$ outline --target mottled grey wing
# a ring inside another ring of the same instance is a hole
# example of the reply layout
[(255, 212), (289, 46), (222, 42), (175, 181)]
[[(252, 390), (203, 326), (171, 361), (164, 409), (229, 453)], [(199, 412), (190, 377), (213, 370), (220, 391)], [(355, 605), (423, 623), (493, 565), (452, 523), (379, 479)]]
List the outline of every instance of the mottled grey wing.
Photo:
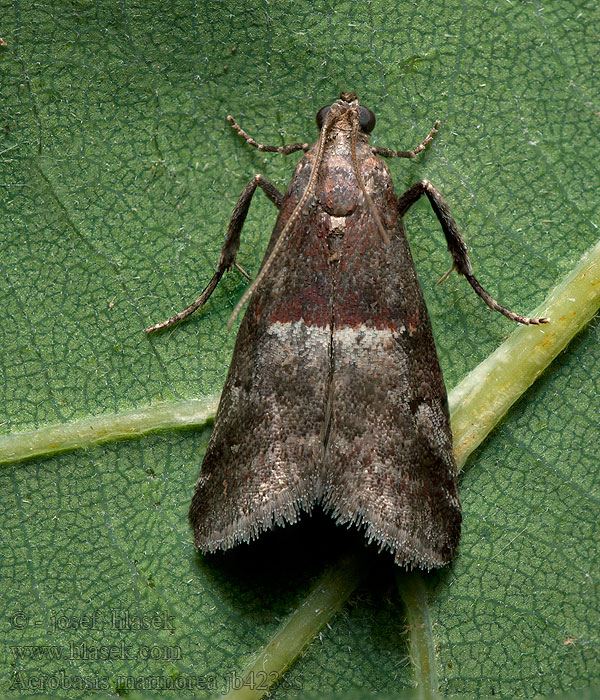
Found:
[(428, 316), (401, 221), (386, 220), (392, 244), (385, 248), (368, 211), (362, 209), (348, 222), (340, 268), (335, 287), (333, 319), (332, 374), (326, 418), (328, 434), (323, 465), (323, 503), (341, 523), (353, 523), (366, 530), (365, 535), (393, 553), (397, 564), (430, 568), (448, 564), (459, 541), (461, 516), (446, 394)]
[[(255, 291), (241, 325), (214, 426), (190, 509), (190, 519), (195, 531), (195, 545), (206, 551), (228, 548), (242, 541), (248, 541), (275, 524), (295, 521), (301, 509), (309, 510), (319, 497), (318, 477), (322, 451), (327, 380), (329, 371), (331, 292), (327, 245), (309, 219), (313, 208), (309, 201), (264, 281)], [(298, 166), (282, 207), (265, 258), (269, 253), (306, 186), (312, 165), (312, 155), (310, 151)]]

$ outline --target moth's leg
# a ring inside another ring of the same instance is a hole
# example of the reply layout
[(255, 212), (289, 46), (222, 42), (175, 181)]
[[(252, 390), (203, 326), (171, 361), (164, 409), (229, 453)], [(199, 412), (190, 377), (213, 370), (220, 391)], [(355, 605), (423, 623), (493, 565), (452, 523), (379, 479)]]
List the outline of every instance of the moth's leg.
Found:
[(287, 155), (300, 150), (307, 151), (309, 147), (309, 143), (302, 143), (290, 144), (282, 146), (269, 146), (261, 144), (248, 135), (235, 121), (232, 116), (228, 116), (227, 120), (236, 132), (245, 139), (248, 144), (256, 148), (260, 151), (275, 152)]
[(380, 147), (373, 147), (373, 153), (385, 157), (396, 157), (413, 158), (425, 148), (430, 143), (437, 133), (441, 122), (437, 119), (429, 134), (417, 147), (410, 151), (397, 151), (392, 149)]
[(247, 278), (251, 279), (243, 269), (236, 263), (235, 258), (239, 248), (241, 231), (247, 215), (251, 200), (257, 186), (263, 190), (270, 201), (279, 209), (282, 203), (284, 195), (268, 180), (261, 175), (256, 175), (243, 190), (234, 208), (229, 224), (216, 271), (208, 284), (197, 299), (184, 310), (168, 320), (145, 329), (146, 334), (170, 327), (187, 317), (206, 303), (219, 282), (225, 271), (234, 266)]
[(424, 180), (412, 186), (398, 198), (398, 210), (400, 217), (404, 216), (407, 211), (424, 193), (427, 197), (440, 223), (453, 259), (453, 265), (440, 281), (446, 278), (452, 269), (456, 269), (458, 273), (464, 275), (471, 286), (490, 308), (499, 312), (511, 320), (527, 325), (536, 325), (549, 322), (549, 318), (531, 318), (522, 316), (505, 308), (489, 295), (473, 274), (465, 243), (451, 214), (448, 205), (439, 192), (428, 181)]

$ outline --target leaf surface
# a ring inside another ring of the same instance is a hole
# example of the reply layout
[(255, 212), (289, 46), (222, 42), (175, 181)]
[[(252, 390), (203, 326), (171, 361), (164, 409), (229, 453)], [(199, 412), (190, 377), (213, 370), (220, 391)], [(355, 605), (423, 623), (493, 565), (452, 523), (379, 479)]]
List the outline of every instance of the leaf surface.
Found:
[[(250, 178), (259, 171), (285, 190), (296, 160), (250, 150), (226, 125), (229, 113), (257, 140), (276, 144), (315, 139), (314, 114), (349, 88), (378, 116), (372, 143), (398, 149), (413, 148), (440, 117), (444, 124), (432, 146), (413, 161), (390, 162), (398, 193), (425, 176), (445, 195), (470, 247), (477, 277), (503, 304), (527, 314), (598, 238), (598, 7), (590, 1), (544, 3), (373, 2), (119, 3), (76, 0), (60, 7), (47, 3), (0, 6), (5, 47), (0, 48), (0, 198), (2, 211), (0, 341), (1, 431), (7, 434), (183, 398), (205, 398), (221, 391), (235, 337), (225, 332), (227, 317), (246, 286), (238, 274), (228, 274), (204, 310), (174, 331), (147, 339), (141, 329), (178, 311), (195, 298), (213, 272), (233, 205)], [(195, 555), (185, 515), (208, 437), (206, 430), (175, 432), (0, 467), (0, 520), (4, 543), (0, 579), (3, 631), (0, 652), (2, 694), (86, 695), (81, 677), (102, 694), (137, 690), (207, 697), (224, 689), (296, 606), (332, 557), (337, 535), (321, 536), (327, 521), (274, 533), (254, 547), (207, 559)], [(461, 484), (465, 533), (454, 565), (427, 578), (439, 687), (446, 694), (509, 697), (575, 691), (599, 679), (599, 502), (597, 458), (600, 373), (599, 325), (595, 320), (529, 391), (467, 465)], [(393, 694), (413, 683), (402, 608), (391, 571), (383, 563), (274, 691), (277, 698), (360, 687)], [(455, 276), (435, 287), (450, 261), (437, 222), (424, 201), (406, 217), (408, 235), (431, 315), (444, 376), (449, 389), (499, 345), (511, 326), (482, 305), (466, 284)], [(276, 214), (259, 192), (252, 204), (238, 261), (255, 275)]]

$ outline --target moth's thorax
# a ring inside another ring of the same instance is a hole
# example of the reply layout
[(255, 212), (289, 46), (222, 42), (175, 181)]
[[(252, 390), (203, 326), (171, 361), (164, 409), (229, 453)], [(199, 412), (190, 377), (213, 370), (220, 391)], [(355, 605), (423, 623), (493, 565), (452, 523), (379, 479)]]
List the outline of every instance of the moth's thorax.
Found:
[[(326, 148), (330, 149), (332, 146), (336, 148), (344, 148), (350, 153), (352, 136), (354, 129), (354, 125), (346, 120), (342, 119), (334, 124), (326, 135)], [(356, 136), (357, 150), (360, 145), (367, 146), (370, 135), (358, 130)]]
[[(351, 149), (351, 132), (337, 125), (326, 140), (324, 155), (319, 170), (316, 200), (321, 208), (333, 217), (348, 216), (363, 204), (363, 194), (356, 176)], [(368, 193), (374, 201), (380, 198), (381, 192), (393, 187), (390, 174), (385, 163), (376, 157), (368, 143), (368, 135), (359, 132), (355, 146), (356, 160)], [(317, 148), (317, 143), (309, 151), (305, 157), (307, 169), (311, 170), (314, 165)]]

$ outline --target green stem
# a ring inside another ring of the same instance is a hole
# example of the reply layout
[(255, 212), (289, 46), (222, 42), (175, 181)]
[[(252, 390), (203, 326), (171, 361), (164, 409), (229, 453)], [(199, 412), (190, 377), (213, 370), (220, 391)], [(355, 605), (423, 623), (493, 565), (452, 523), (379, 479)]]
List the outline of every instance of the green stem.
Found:
[(334, 566), (326, 572), (312, 589), (303, 602), (280, 627), (269, 643), (251, 663), (242, 674), (239, 684), (234, 685), (226, 696), (227, 700), (258, 700), (266, 694), (271, 686), (280, 680), (289, 667), (318, 633), (341, 608), (350, 595), (368, 573), (366, 552), (342, 556)]
[(538, 326), (521, 326), (515, 329), (502, 345), (463, 379), (451, 392), (449, 398), (455, 455), (459, 470), (463, 467), (469, 455), (474, 451), (510, 408), (579, 331), (591, 320), (600, 306), (600, 242), (586, 253), (575, 268), (550, 294), (540, 307), (533, 312), (532, 316), (550, 317), (550, 323)]
[(434, 638), (428, 604), (428, 589), (420, 573), (415, 571), (409, 572), (399, 571), (397, 575), (399, 588), (405, 605), (409, 635), (410, 656), (413, 665), (419, 700), (428, 700), (439, 696)]
[(152, 431), (203, 425), (214, 416), (218, 402), (218, 396), (200, 400), (189, 400), (171, 403), (158, 403), (145, 408), (113, 414), (102, 415), (84, 419), (80, 421), (49, 426), (34, 431), (13, 434), (0, 438), (0, 463), (9, 463), (78, 448), (87, 447), (107, 441), (135, 437)]

